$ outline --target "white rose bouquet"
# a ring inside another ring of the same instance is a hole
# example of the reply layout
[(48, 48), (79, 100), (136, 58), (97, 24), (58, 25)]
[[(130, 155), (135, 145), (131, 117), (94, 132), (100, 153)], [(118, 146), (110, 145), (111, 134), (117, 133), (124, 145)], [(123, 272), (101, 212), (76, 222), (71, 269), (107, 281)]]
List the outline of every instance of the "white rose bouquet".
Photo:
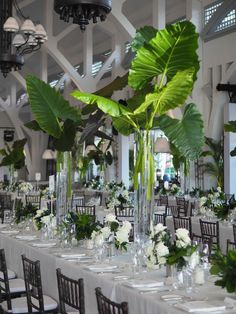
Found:
[(52, 227), (56, 227), (56, 217), (52, 214), (50, 209), (44, 208), (45, 209), (37, 210), (36, 214), (33, 219), (34, 226), (36, 230), (41, 230), (44, 224), (45, 225), (49, 226), (50, 225)]
[(170, 195), (176, 196), (181, 194), (181, 188), (175, 184), (172, 184), (170, 189), (169, 192)]
[(127, 221), (124, 221), (120, 224), (117, 220), (114, 214), (107, 214), (105, 218), (105, 226), (97, 231), (94, 231), (91, 236), (91, 239), (94, 240), (95, 244), (98, 243), (100, 244), (106, 241), (110, 238), (114, 239), (114, 243), (117, 249), (121, 249), (127, 250), (127, 245), (129, 241), (129, 235), (132, 228), (131, 223)]
[(21, 182), (20, 184), (19, 182), (18, 188), (19, 192), (27, 194), (25, 193), (27, 193), (33, 190), (33, 187), (31, 183), (27, 182)]

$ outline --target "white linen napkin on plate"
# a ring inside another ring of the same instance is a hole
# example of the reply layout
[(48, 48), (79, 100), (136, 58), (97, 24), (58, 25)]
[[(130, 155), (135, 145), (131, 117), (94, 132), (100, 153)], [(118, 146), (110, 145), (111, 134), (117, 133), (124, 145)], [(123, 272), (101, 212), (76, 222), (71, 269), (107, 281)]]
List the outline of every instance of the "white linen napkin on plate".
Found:
[(18, 235), (17, 234), (16, 239), (30, 241), (34, 240), (38, 237), (35, 235)]
[(13, 234), (17, 234), (20, 232), (17, 230), (2, 230), (1, 233), (4, 234), (10, 234), (8, 235)]
[(188, 302), (175, 304), (175, 308), (176, 307), (186, 312), (190, 313), (194, 312), (195, 313), (209, 312), (222, 311), (226, 310), (226, 306), (224, 304), (217, 302), (199, 301), (190, 301)]
[(58, 254), (58, 256), (65, 259), (70, 258), (80, 258), (87, 257), (85, 253), (76, 253), (78, 254), (74, 253), (61, 253), (63, 254)]
[(84, 268), (86, 268), (94, 272), (109, 272), (114, 271), (116, 270), (118, 266), (116, 265), (99, 264), (92, 264), (94, 265), (89, 265)]
[(138, 289), (147, 288), (153, 288), (162, 287), (164, 284), (165, 283), (161, 281), (147, 280), (131, 280), (133, 281), (128, 281), (123, 284), (125, 285), (134, 288)]

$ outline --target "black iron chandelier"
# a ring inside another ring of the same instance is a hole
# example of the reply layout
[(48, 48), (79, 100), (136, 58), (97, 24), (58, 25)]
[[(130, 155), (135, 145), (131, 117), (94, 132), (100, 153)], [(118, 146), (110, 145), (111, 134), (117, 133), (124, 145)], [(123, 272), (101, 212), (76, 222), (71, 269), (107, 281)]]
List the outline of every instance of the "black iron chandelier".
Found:
[(105, 21), (107, 15), (111, 10), (111, 0), (54, 0), (54, 10), (60, 15), (60, 19), (68, 23), (72, 18), (72, 22), (79, 25), (83, 32), (91, 19), (96, 24), (99, 18), (101, 21)]
[[(47, 40), (47, 35), (44, 27), (40, 24), (35, 25), (30, 19), (25, 17), (18, 5), (16, 0), (1, 0), (0, 3), (0, 69), (4, 77), (6, 77), (8, 73), (14, 70), (16, 71), (21, 69), (24, 64), (24, 55), (28, 54), (40, 49), (42, 44)], [(23, 20), (23, 24), (20, 27), (16, 19), (12, 16), (13, 6), (15, 10), (18, 17)]]

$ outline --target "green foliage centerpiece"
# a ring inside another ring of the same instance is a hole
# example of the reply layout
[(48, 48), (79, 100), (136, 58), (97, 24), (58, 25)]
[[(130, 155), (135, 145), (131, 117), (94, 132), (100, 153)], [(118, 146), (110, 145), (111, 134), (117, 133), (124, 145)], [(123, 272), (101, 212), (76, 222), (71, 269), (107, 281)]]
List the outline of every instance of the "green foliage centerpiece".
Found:
[(169, 114), (170, 110), (183, 106), (193, 87), (199, 67), (199, 61), (196, 51), (198, 47), (198, 35), (195, 30), (195, 26), (190, 21), (186, 21), (167, 26), (164, 30), (158, 31), (151, 26), (147, 26), (139, 30), (131, 46), (136, 54), (131, 66), (128, 79), (129, 86), (135, 90), (134, 95), (131, 99), (126, 100), (126, 105), (98, 95), (74, 91), (71, 96), (87, 104), (94, 105), (112, 118), (114, 127), (123, 135), (136, 134), (136, 159), (134, 173), (134, 185), (138, 198), (137, 224), (139, 233), (144, 234), (149, 229), (152, 216), (152, 207), (154, 176), (154, 166), (152, 146), (154, 141), (151, 133), (152, 129), (160, 128), (168, 138), (178, 152), (179, 156), (183, 156), (189, 160), (194, 160), (200, 155), (204, 142), (202, 117), (193, 103), (185, 106), (182, 120), (172, 118)]

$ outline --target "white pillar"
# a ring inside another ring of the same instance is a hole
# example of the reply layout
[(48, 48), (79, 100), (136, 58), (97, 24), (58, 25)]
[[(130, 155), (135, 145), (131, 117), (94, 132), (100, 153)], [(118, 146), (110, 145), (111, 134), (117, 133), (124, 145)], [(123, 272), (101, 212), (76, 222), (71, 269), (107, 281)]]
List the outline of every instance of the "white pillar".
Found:
[[(225, 132), (224, 135), (224, 189), (225, 193), (230, 194), (236, 194), (236, 157), (231, 157), (230, 155), (230, 151), (234, 149), (236, 146), (236, 133), (229, 132)], [(235, 103), (229, 103), (224, 106), (224, 122), (227, 123), (231, 120), (236, 120), (236, 108)]]
[(123, 182), (128, 188), (129, 186), (129, 137), (127, 136), (119, 135), (118, 138), (118, 180)]
[(153, 27), (158, 28), (156, 29), (160, 30), (165, 28), (166, 20), (166, 0), (153, 0)]

